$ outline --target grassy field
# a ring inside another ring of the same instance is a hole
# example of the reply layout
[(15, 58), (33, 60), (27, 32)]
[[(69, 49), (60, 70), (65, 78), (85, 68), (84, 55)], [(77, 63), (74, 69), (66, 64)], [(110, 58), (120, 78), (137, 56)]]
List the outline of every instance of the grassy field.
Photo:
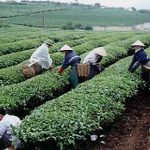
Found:
[[(5, 12), (6, 14), (8, 10), (8, 15), (10, 12), (11, 8), (15, 7), (14, 11), (12, 8), (12, 12), (11, 16), (13, 13), (22, 14), (26, 14), (26, 16), (22, 16), (10, 18), (7, 19), (7, 22), (17, 24), (36, 26), (58, 27), (61, 27), (65, 25), (70, 21), (73, 25), (77, 24), (81, 24), (83, 27), (88, 26), (118, 26), (116, 25), (123, 26), (130, 26), (150, 21), (150, 17), (149, 13), (141, 13), (138, 11), (131, 12), (124, 9), (118, 8), (100, 8), (92, 6), (78, 6), (74, 7), (70, 6), (69, 7), (63, 4), (56, 4), (52, 3), (48, 2), (50, 3), (40, 3), (42, 4), (36, 3), (31, 3), (31, 6), (27, 3), (13, 4), (15, 5), (7, 4), (3, 4), (5, 7), (1, 6), (3, 8), (1, 11), (4, 13), (3, 9), (7, 8)], [(54, 10), (54, 8), (59, 9), (54, 11), (41, 12), (41, 11), (50, 9)], [(40, 13), (33, 13), (35, 12), (39, 11), (38, 12)], [(8, 8), (10, 8), (9, 12)], [(0, 13), (2, 16), (3, 14)], [(14, 6), (16, 5), (17, 7)], [(66, 9), (61, 9), (64, 8)]]
[[(22, 124), (19, 129), (14, 129), (14, 133), (23, 141), (26, 150), (38, 148), (40, 150), (50, 150), (51, 141), (53, 141), (59, 150), (78, 150), (78, 143), (90, 138), (91, 133), (93, 133), (106, 123), (112, 123), (117, 117), (121, 115), (125, 107), (126, 100), (137, 94), (138, 86), (144, 84), (140, 78), (140, 69), (133, 74), (128, 73), (128, 67), (132, 58), (128, 56), (131, 49), (131, 44), (137, 40), (141, 40), (146, 46), (148, 54), (150, 54), (150, 34), (147, 32), (123, 32), (105, 31), (101, 32), (81, 30), (64, 30), (58, 29), (70, 22), (72, 25), (79, 24), (84, 27), (87, 26), (114, 26), (118, 25), (124, 26), (132, 25), (140, 23), (149, 22), (150, 18), (148, 13), (141, 13), (138, 11), (132, 12), (119, 8), (100, 8), (92, 6), (70, 6), (51, 3), (33, 3), (0, 3), (0, 17), (3, 23), (0, 22), (0, 103), (0, 109), (4, 110), (8, 113), (16, 115), (23, 119)], [(64, 56), (58, 51), (65, 43), (73, 48), (77, 54), (83, 59), (91, 49), (102, 46), (106, 48), (108, 55), (101, 62), (105, 68), (104, 72), (85, 82), (78, 85), (76, 89), (70, 89), (68, 85), (70, 69), (66, 69), (60, 76), (57, 71), (62, 62)], [(22, 65), (27, 62), (33, 52), (45, 39), (51, 39), (56, 43), (50, 49), (50, 53), (54, 67), (53, 71), (48, 70), (41, 74), (29, 79), (25, 79), (22, 72)], [(53, 28), (39, 28), (34, 26), (44, 26)], [(29, 25), (34, 27), (22, 26), (24, 25)], [(15, 24), (23, 24), (21, 25), (13, 25)]]
[(27, 3), (29, 2), (15, 3), (4, 3), (0, 2), (0, 18), (10, 17), (14, 16), (27, 15), (33, 13), (35, 13), (43, 11), (53, 10), (58, 9), (62, 9), (67, 8), (66, 5), (62, 4), (60, 5), (55, 3), (49, 2), (45, 3), (47, 2), (33, 2)]

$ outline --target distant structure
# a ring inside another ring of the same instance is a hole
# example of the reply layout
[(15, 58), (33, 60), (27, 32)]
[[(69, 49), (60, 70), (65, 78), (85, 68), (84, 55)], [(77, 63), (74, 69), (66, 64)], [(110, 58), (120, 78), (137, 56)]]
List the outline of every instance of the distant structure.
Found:
[(75, 3), (78, 3), (78, 0), (75, 0)]

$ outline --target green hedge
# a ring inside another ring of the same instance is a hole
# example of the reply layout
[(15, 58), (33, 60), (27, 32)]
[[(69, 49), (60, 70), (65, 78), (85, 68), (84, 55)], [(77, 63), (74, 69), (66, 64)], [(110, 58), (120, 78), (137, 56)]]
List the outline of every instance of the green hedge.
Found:
[[(55, 90), (59, 90), (60, 88), (59, 84), (56, 82), (57, 83), (53, 83), (55, 87), (55, 89), (51, 88), (51, 83), (53, 79), (50, 78), (52, 77), (48, 78), (50, 73), (48, 71), (41, 75), (39, 75), (37, 76), (24, 82), (23, 82), (16, 84), (8, 85), (10, 86), (1, 87), (0, 94), (0, 106), (5, 109), (12, 110), (13, 110), (21, 105), (23, 100), (25, 105), (24, 108), (28, 102), (30, 102), (33, 97), (39, 97), (39, 100), (42, 100), (46, 98), (47, 95), (52, 94), (53, 94)], [(117, 49), (116, 47), (114, 49), (110, 49), (113, 47), (107, 47), (107, 50), (109, 54), (107, 57), (107, 60), (102, 61), (102, 63), (105, 67), (108, 63), (110, 64), (116, 60), (116, 57), (118, 57), (117, 59), (119, 59), (118, 54), (120, 56), (122, 55), (120, 54), (128, 56), (127, 55), (127, 51), (126, 49), (122, 47)], [(67, 87), (68, 79), (68, 73), (67, 75), (65, 74), (64, 80)], [(11, 76), (17, 80), (21, 78), (17, 77), (19, 71), (22, 71), (20, 70), (19, 69), (15, 76)], [(47, 77), (49, 80), (49, 82), (47, 84), (42, 82), (43, 80), (47, 80)], [(42, 86), (43, 91), (45, 91), (43, 95), (41, 95), (41, 90), (40, 86), (41, 88)], [(56, 69), (54, 72), (56, 72), (53, 74), (57, 75)], [(47, 91), (46, 89), (48, 88), (52, 90)], [(10, 101), (13, 105), (14, 103), (14, 106), (10, 105)], [(115, 42), (111, 44), (114, 45), (116, 45)], [(130, 41), (134, 40), (131, 37)], [(29, 90), (27, 90), (28, 88), (28, 86), (30, 86)], [(40, 99), (41, 96), (43, 97)], [(84, 56), (83, 54), (82, 58)], [(22, 88), (22, 90), (19, 89)], [(18, 94), (13, 94), (16, 93)], [(120, 42), (122, 42), (121, 40)], [(22, 77), (23, 79), (23, 76)], [(64, 86), (65, 88), (65, 85)], [(6, 105), (6, 108), (5, 107)]]
[[(108, 52), (108, 56), (103, 59), (102, 63), (106, 65), (107, 67), (107, 63), (111, 62), (112, 63), (124, 56), (127, 56), (127, 48), (131, 47), (130, 46), (135, 40), (140, 39), (146, 43), (146, 42), (149, 43), (149, 39), (150, 35), (146, 34), (147, 35), (139, 35), (126, 40), (118, 41), (112, 43), (110, 42), (114, 41), (114, 38), (112, 38), (112, 41), (108, 41), (111, 40), (109, 38), (103, 39), (105, 44), (107, 43), (111, 43), (106, 46), (105, 46)], [(0, 85), (3, 86), (15, 83), (17, 83), (21, 82), (25, 80), (22, 73), (21, 68), (22, 64), (19, 65), (10, 67), (2, 69), (1, 68), (0, 75)], [(83, 54), (83, 53), (88, 51), (96, 47), (101, 46), (102, 46), (102, 44), (101, 40), (93, 40), (95, 41), (90, 41), (84, 44), (74, 47), (74, 48), (79, 55)], [(51, 56), (54, 61), (54, 63), (56, 66), (61, 64), (63, 57), (60, 53), (54, 53), (56, 54), (52, 54)], [(116, 40), (123, 37), (119, 35), (120, 36), (116, 37)], [(109, 61), (110, 60), (112, 61)]]
[[(32, 50), (27, 50), (19, 52), (9, 54), (1, 56), (0, 57), (0, 69), (3, 68), (10, 67), (8, 66), (16, 65), (27, 59), (29, 59), (29, 58), (34, 51), (34, 49), (30, 49)], [(89, 40), (93, 39), (93, 36), (98, 37), (98, 35), (94, 33), (94, 34), (91, 35), (90, 32), (86, 35), (84, 32), (84, 36), (86, 37), (82, 37), (83, 35), (81, 37), (81, 38), (77, 36), (76, 38), (78, 39), (69, 39), (66, 41), (59, 42), (55, 43), (51, 49), (50, 48), (50, 53), (53, 53), (58, 51), (58, 49), (59, 49), (65, 44), (67, 44), (71, 46), (76, 46), (84, 43), (89, 41)], [(105, 43), (103, 44), (104, 46), (106, 42), (107, 44), (108, 43), (108, 39), (107, 42), (104, 38), (106, 38), (107, 37), (104, 37), (109, 35), (107, 33), (105, 36), (100, 35), (99, 38), (101, 39), (101, 43)], [(109, 36), (110, 41), (114, 40), (113, 39), (112, 36), (113, 35)], [(124, 34), (123, 37), (125, 37)], [(128, 35), (127, 35), (128, 37), (130, 36)], [(115, 41), (116, 39), (116, 38), (114, 39)], [(69, 38), (71, 37), (66, 37)]]
[(23, 108), (21, 109), (27, 109), (27, 103), (31, 103), (30, 102), (32, 98), (37, 99), (39, 99), (41, 103), (47, 96), (51, 98), (54, 98), (55, 96), (60, 94), (59, 91), (62, 91), (68, 83), (68, 71), (66, 71), (63, 75), (63, 76), (58, 75), (56, 67), (53, 71), (53, 72), (48, 71), (46, 72), (42, 75), (37, 76), (34, 78), (18, 84), (15, 84), (1, 88), (0, 93), (0, 108), (2, 108), (8, 111), (9, 113), (9, 110), (13, 111), (18, 109), (21, 105)]
[[(16, 65), (30, 58), (30, 57), (35, 50), (36, 49), (31, 49), (29, 50), (21, 51), (5, 55), (0, 56), (0, 69), (8, 67), (14, 65)], [(50, 48), (50, 53), (53, 53), (59, 51), (57, 50), (65, 44), (63, 43), (69, 43), (70, 46), (75, 46), (82, 43), (83, 41), (82, 39), (78, 39), (76, 40), (72, 40), (61, 42), (55, 43), (51, 49)]]
[(94, 131), (104, 124), (112, 122), (117, 116), (121, 114), (124, 109), (124, 103), (127, 98), (132, 96), (135, 94), (139, 84), (141, 83), (140, 77), (138, 72), (134, 74), (130, 74), (127, 70), (128, 70), (129, 61), (131, 60), (131, 56), (118, 62), (108, 68), (102, 73), (91, 80), (79, 85), (76, 89), (69, 92), (63, 95), (58, 98), (48, 102), (36, 109), (28, 116), (24, 119), (20, 127), (16, 132), (16, 135), (27, 145), (33, 143), (43, 142), (53, 140), (56, 142), (58, 147), (63, 150), (71, 149), (75, 149), (75, 145), (78, 140), (84, 140), (87, 135), (90, 135), (91, 132)]
[[(23, 76), (21, 68), (22, 64), (18, 64), (20, 65), (13, 66), (6, 68), (0, 69), (0, 85), (2, 86), (11, 84), (16, 83), (18, 83), (25, 80), (25, 78)], [(99, 40), (93, 40), (95, 41), (90, 41), (84, 44), (82, 44), (78, 46), (74, 47), (74, 48), (79, 55), (83, 54), (86, 50), (86, 52), (92, 49), (101, 45), (103, 43)], [(52, 60), (53, 59), (55, 67), (56, 66), (61, 64), (63, 59), (63, 55), (60, 53), (55, 53), (51, 55)], [(109, 43), (109, 39), (107, 42)]]
[(39, 46), (39, 44), (46, 38), (38, 38), (40, 39), (28, 40), (24, 40), (18, 41), (11, 43), (7, 43), (0, 45), (0, 56), (6, 54), (12, 53), (14, 52), (21, 51), (33, 48)]
[(65, 35), (65, 34), (60, 32), (60, 34), (58, 31), (57, 37), (54, 33), (54, 35), (46, 35), (42, 37), (42, 34), (41, 37), (34, 39), (30, 40), (32, 39), (27, 39), (23, 40), (10, 43), (5, 43), (0, 45), (0, 56), (2, 55), (11, 53), (21, 51), (27, 50), (38, 46), (44, 41), (48, 38), (49, 38), (55, 41), (56, 42), (67, 40), (69, 39), (72, 40), (84, 37), (84, 33), (83, 35), (80, 33), (75, 34), (68, 32), (67, 34), (69, 35)]

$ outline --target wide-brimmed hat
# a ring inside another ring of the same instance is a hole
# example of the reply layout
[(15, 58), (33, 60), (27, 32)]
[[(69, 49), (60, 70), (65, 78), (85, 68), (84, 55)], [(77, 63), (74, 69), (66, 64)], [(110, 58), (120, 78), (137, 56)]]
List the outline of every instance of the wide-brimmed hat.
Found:
[(104, 47), (100, 47), (93, 49), (94, 52), (99, 55), (103, 56), (107, 56), (107, 53)]
[(139, 40), (138, 40), (130, 46), (133, 46), (131, 47), (138, 46), (145, 47), (145, 45)]
[(54, 43), (55, 42), (49, 39), (48, 38), (45, 42), (44, 40), (44, 43), (52, 46)]
[(66, 44), (59, 50), (60, 52), (65, 51), (69, 51), (67, 50), (73, 51), (73, 49), (69, 46)]

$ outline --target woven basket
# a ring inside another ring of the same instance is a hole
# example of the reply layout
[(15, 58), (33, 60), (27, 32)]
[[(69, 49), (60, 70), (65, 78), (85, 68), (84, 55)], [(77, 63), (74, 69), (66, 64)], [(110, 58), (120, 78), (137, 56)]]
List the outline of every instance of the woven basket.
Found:
[(88, 64), (77, 64), (77, 68), (78, 76), (81, 77), (88, 77), (90, 72), (90, 65)]
[(25, 78), (26, 79), (28, 79), (34, 77), (36, 75), (36, 71), (34, 65), (30, 67), (28, 66), (30, 65), (26, 64), (22, 66), (22, 71)]

